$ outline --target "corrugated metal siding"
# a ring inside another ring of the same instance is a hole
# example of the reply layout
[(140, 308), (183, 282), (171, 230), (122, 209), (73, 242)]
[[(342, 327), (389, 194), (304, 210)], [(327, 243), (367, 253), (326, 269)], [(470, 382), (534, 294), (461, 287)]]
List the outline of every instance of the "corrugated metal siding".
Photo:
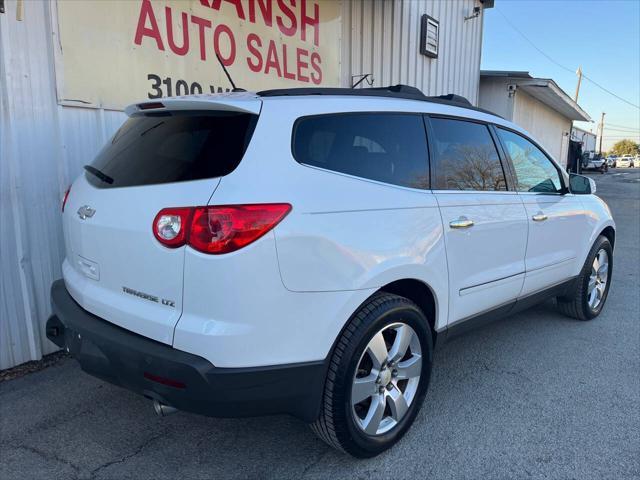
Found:
[(82, 166), (90, 161), (107, 138), (113, 133), (124, 117), (123, 113), (58, 106), (56, 98), (54, 64), (50, 20), (50, 4), (46, 2), (23, 2), (24, 21), (16, 21), (16, 1), (8, 1), (6, 14), (0, 16), (0, 369), (37, 359), (58, 349), (44, 337), (44, 325), (50, 312), (49, 289), (53, 280), (61, 277), (61, 265), (63, 257), (63, 242), (60, 224), (60, 199), (67, 185), (80, 173)]
[[(342, 75), (342, 86), (351, 86), (351, 76), (372, 73), (375, 81), (374, 86), (383, 86), (401, 83), (419, 87), (426, 95), (438, 95), (454, 93), (467, 97), (475, 106), (478, 101), (479, 79), (482, 39), (483, 16), (465, 21), (464, 17), (470, 15), (474, 7), (480, 4), (474, 0), (448, 0), (444, 1), (424, 0), (383, 0), (379, 1), (356, 0), (343, 2)], [(425, 12), (440, 22), (440, 41), (438, 58), (434, 59), (421, 55), (419, 51), (420, 21)]]
[[(16, 21), (16, 1), (10, 0), (6, 4), (7, 13), (0, 15), (0, 370), (38, 358), (57, 349), (44, 336), (44, 327), (50, 311), (49, 288), (53, 280), (61, 277), (61, 265), (64, 254), (59, 212), (61, 196), (69, 183), (76, 177), (126, 117), (120, 112), (59, 106), (56, 98), (51, 9), (56, 6), (45, 1), (23, 2), (24, 21)], [(417, 86), (430, 95), (457, 93), (477, 104), (482, 28), (482, 18), (463, 21), (476, 4), (474, 0), (420, 1), (385, 0), (377, 1), (345, 0), (343, 4), (342, 85), (350, 86), (352, 74), (373, 73), (376, 86), (403, 83)], [(430, 59), (419, 54), (419, 36), (420, 18), (426, 12), (441, 22), (440, 54), (438, 59)]]

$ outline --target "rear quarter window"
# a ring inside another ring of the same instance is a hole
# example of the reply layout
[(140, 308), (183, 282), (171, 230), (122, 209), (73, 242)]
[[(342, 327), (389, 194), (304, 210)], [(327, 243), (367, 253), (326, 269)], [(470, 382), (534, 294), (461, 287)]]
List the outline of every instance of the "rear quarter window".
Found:
[(138, 186), (195, 180), (225, 176), (233, 171), (239, 164), (250, 141), (257, 119), (257, 115), (232, 112), (181, 111), (130, 117), (121, 127), (110, 141), (99, 153), (87, 170), (86, 176), (90, 183), (99, 188)]
[(298, 118), (294, 128), (292, 145), (294, 157), (299, 163), (359, 177), (405, 187), (424, 189), (429, 188), (427, 140), (422, 116), (418, 114), (388, 113), (351, 113), (347, 114), (330, 114)]

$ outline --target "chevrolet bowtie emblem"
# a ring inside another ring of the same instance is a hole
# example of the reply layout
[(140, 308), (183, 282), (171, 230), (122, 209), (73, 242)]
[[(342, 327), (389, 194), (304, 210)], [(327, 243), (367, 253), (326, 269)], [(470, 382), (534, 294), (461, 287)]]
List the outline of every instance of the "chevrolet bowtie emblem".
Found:
[(84, 205), (79, 208), (77, 212), (78, 216), (83, 220), (87, 218), (91, 218), (95, 213), (95, 209), (93, 209), (87, 205)]

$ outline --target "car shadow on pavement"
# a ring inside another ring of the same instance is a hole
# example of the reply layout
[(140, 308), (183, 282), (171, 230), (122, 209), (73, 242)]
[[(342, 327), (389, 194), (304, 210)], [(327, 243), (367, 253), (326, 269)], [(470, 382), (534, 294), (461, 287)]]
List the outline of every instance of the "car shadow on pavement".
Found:
[[(162, 419), (155, 415), (150, 401), (122, 389), (102, 382), (82, 373), (73, 360), (63, 360), (60, 365), (15, 381), (23, 384), (12, 390), (8, 381), (0, 390), (5, 405), (16, 395), (21, 398), (21, 406), (12, 405), (4, 414), (29, 418), (23, 428), (2, 430), (3, 470), (8, 476), (44, 470), (54, 475), (95, 478), (162, 478), (191, 477), (248, 478), (288, 478), (340, 476), (386, 476), (393, 473), (393, 464), (410, 454), (414, 460), (405, 473), (409, 479), (429, 473), (440, 476), (459, 454), (486, 465), (486, 458), (494, 458), (494, 464), (483, 473), (492, 474), (507, 461), (500, 454), (527, 461), (527, 444), (545, 439), (539, 428), (545, 416), (546, 395), (564, 375), (553, 371), (553, 357), (561, 360), (583, 335), (585, 325), (557, 313), (551, 301), (536, 308), (493, 323), (452, 340), (436, 352), (431, 386), (417, 421), (407, 436), (394, 449), (368, 461), (358, 461), (331, 449), (315, 437), (305, 424), (291, 417), (282, 416), (236, 419), (208, 418), (181, 412)], [(511, 437), (511, 444), (504, 446), (504, 436)], [(441, 458), (439, 462), (431, 462), (428, 458)]]

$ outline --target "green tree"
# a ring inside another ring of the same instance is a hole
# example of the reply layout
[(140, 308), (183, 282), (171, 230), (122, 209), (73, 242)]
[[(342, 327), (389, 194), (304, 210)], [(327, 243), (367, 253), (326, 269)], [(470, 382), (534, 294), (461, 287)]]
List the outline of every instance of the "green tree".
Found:
[(625, 139), (615, 143), (608, 153), (610, 155), (615, 155), (620, 156), (628, 154), (635, 155), (640, 153), (640, 144), (637, 143), (629, 139)]

